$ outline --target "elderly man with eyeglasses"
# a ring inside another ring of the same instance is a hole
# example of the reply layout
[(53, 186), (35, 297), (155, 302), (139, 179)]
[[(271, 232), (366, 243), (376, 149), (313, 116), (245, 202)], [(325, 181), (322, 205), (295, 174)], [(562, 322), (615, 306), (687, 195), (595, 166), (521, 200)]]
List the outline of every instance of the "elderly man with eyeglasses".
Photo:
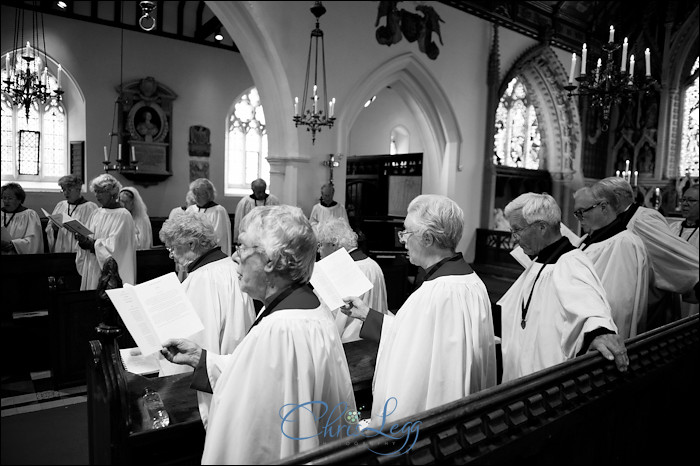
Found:
[(583, 252), (573, 246), (568, 238), (560, 234), (561, 211), (555, 200), (547, 194), (525, 193), (508, 204), (504, 211), (510, 224), (514, 238), (527, 254), (535, 258), (497, 304), (501, 307), (502, 330), (503, 382), (507, 382), (566, 361), (590, 350), (597, 350), (608, 360), (613, 360), (620, 371), (626, 371), (629, 361), (622, 339), (617, 335), (606, 294), (590, 260)]
[(618, 217), (616, 221), (640, 237), (646, 247), (653, 272), (649, 292), (647, 319), (647, 330), (652, 329), (670, 322), (679, 317), (671, 312), (674, 292), (683, 295), (683, 300), (689, 302), (697, 302), (700, 285), (698, 280), (699, 262), (697, 250), (672, 231), (665, 218), (657, 210), (641, 206), (634, 202), (634, 191), (628, 182), (622, 178), (608, 177), (595, 184), (614, 194), (618, 201), (617, 210)]
[(574, 193), (574, 215), (578, 218), (583, 230), (589, 232), (579, 246), (592, 262), (604, 288), (611, 307), (613, 320), (618, 328), (619, 335), (626, 339), (646, 330), (647, 305), (650, 274), (650, 267), (646, 249), (642, 241), (638, 236), (626, 229), (626, 225), (616, 222), (618, 201), (614, 194), (597, 185), (580, 189)]
[[(698, 197), (699, 191), (699, 185), (695, 184), (687, 189), (680, 200), (681, 213), (685, 220), (673, 223), (670, 226), (673, 233), (693, 246), (697, 252), (700, 247), (698, 227), (699, 211)], [(699, 313), (699, 306), (697, 302), (693, 303), (676, 299), (681, 319), (682, 318)]]

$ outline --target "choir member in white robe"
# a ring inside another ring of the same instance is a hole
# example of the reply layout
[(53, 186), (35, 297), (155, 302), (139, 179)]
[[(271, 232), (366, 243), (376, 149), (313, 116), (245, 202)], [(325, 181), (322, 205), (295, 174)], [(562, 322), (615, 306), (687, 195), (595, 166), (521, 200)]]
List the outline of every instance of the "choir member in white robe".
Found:
[(333, 184), (324, 184), (321, 189), (321, 195), (320, 202), (313, 206), (309, 219), (312, 227), (316, 227), (321, 222), (327, 221), (332, 218), (343, 218), (349, 222), (345, 207), (341, 204), (333, 200), (335, 190)]
[(187, 211), (197, 212), (205, 214), (214, 227), (222, 251), (229, 257), (232, 253), (232, 236), (230, 219), (227, 210), (222, 206), (214, 202), (216, 195), (216, 190), (212, 182), (205, 178), (200, 178), (190, 183), (190, 190), (193, 194), (195, 198), (195, 204), (189, 207)]
[(642, 239), (647, 251), (653, 272), (650, 285), (647, 316), (647, 330), (663, 325), (673, 320), (672, 316), (668, 313), (673, 299), (672, 293), (684, 294), (684, 299), (696, 301), (700, 290), (699, 274), (700, 270), (700, 263), (697, 252), (691, 245), (674, 234), (664, 217), (657, 210), (644, 207), (634, 202), (634, 192), (629, 183), (622, 178), (608, 177), (595, 184), (613, 192), (618, 199), (618, 221)]
[(360, 335), (364, 339), (379, 340), (379, 346), (373, 382), (373, 398), (371, 427), (378, 428), (383, 424), (388, 425), (399, 419), (442, 405), (495, 385), (497, 373), (494, 333), (490, 300), (484, 284), (455, 249), (462, 235), (464, 219), (462, 209), (448, 197), (436, 195), (420, 195), (410, 203), (404, 224), (405, 228), (398, 236), (407, 249), (410, 262), (427, 270), (422, 284), (407, 300), (395, 315), (383, 315), (370, 309), (357, 297), (344, 298), (347, 304), (341, 311), (364, 322)]
[(259, 206), (274, 205), (281, 205), (277, 197), (271, 194), (266, 193), (267, 187), (265, 180), (259, 178), (253, 181), (251, 185), (252, 194), (241, 199), (237, 205), (234, 219), (233, 242), (238, 245), (238, 239), (241, 222), (244, 217), (254, 208)]
[(129, 211), (134, 219), (135, 227), (137, 250), (151, 249), (153, 246), (153, 238), (151, 222), (147, 212), (147, 207), (141, 197), (137, 189), (133, 187), (123, 187), (119, 194), (119, 199), (120, 205)]
[(172, 219), (176, 217), (185, 213), (191, 205), (195, 204), (194, 196), (191, 191), (188, 191), (186, 195), (185, 201), (186, 201), (184, 205), (173, 208), (168, 215), (168, 219)]
[(584, 239), (579, 247), (592, 262), (606, 292), (606, 297), (611, 308), (611, 313), (619, 334), (625, 340), (645, 331), (650, 271), (650, 267), (645, 246), (640, 238), (628, 230), (620, 222), (616, 222), (617, 199), (614, 194), (599, 186), (581, 188), (574, 193), (574, 214), (579, 220), (583, 229), (591, 232)]
[[(97, 204), (84, 198), (81, 192), (82, 184), (81, 178), (75, 175), (67, 175), (59, 178), (58, 183), (62, 190), (65, 200), (59, 202), (53, 210), (52, 215), (64, 213), (70, 217), (76, 219), (86, 226), (92, 215), (98, 208)], [(68, 229), (60, 227), (50, 220), (45, 230), (47, 235), (49, 251), (53, 253), (76, 252), (79, 248), (73, 233)]]
[[(358, 267), (373, 285), (371, 289), (359, 297), (369, 307), (383, 314), (390, 314), (388, 309), (386, 287), (383, 273), (380, 267), (375, 261), (364, 254), (358, 247), (358, 236), (343, 218), (333, 218), (317, 225), (316, 231), (319, 247), (319, 252), (322, 259), (341, 248), (345, 249)], [(359, 340), (362, 321), (358, 319), (354, 319), (335, 309), (333, 313), (335, 317), (335, 321), (343, 343)]]
[(168, 340), (161, 351), (170, 361), (195, 367), (192, 387), (200, 389), (212, 388), (213, 392), (202, 460), (202, 464), (267, 464), (337, 439), (339, 426), (347, 433), (345, 410), (355, 411), (354, 395), (345, 353), (329, 309), (321, 303), (308, 285), (313, 268), (317, 246), (313, 230), (299, 208), (281, 205), (260, 207), (252, 210), (243, 220), (237, 253), (239, 264), (240, 290), (265, 303), (250, 331), (231, 355), (217, 355), (206, 351), (188, 340)]
[[(699, 211), (698, 196), (698, 185), (694, 185), (686, 190), (680, 200), (681, 213), (685, 220), (672, 223), (670, 226), (673, 233), (693, 246), (697, 252), (700, 247), (699, 240), (700, 235), (698, 232)], [(700, 307), (698, 303), (683, 301), (679, 295), (677, 295), (675, 304), (679, 309), (678, 313), (680, 318), (689, 317), (687, 316), (698, 314)]]
[(121, 185), (114, 177), (108, 174), (101, 174), (90, 182), (90, 190), (94, 192), (98, 203), (101, 207), (97, 209), (86, 226), (94, 233), (88, 237), (76, 234), (76, 238), (80, 248), (76, 255), (76, 264), (78, 272), (81, 276), (81, 290), (92, 290), (97, 288), (102, 269), (106, 261), (111, 257), (117, 262), (119, 274), (123, 283), (136, 284), (136, 240), (134, 220), (129, 212), (121, 206), (117, 200)]
[[(26, 198), (26, 194), (22, 186), (17, 183), (9, 183), (1, 187), (3, 207), (2, 205), (3, 235), (1, 249), (3, 254), (36, 254), (44, 252), (44, 248), (41, 224), (38, 214), (33, 210), (22, 205)], [(7, 239), (7, 234), (13, 239)]]
[(591, 262), (583, 252), (573, 247), (568, 238), (562, 236), (560, 231), (561, 211), (553, 198), (546, 194), (524, 193), (507, 205), (505, 211), (514, 238), (528, 256), (537, 256), (500, 300), (502, 325), (502, 351), (503, 369), (502, 382), (507, 382), (563, 362), (589, 350), (598, 350), (607, 360), (614, 360), (620, 371), (626, 371), (629, 361), (623, 341), (617, 334), (603, 287)]

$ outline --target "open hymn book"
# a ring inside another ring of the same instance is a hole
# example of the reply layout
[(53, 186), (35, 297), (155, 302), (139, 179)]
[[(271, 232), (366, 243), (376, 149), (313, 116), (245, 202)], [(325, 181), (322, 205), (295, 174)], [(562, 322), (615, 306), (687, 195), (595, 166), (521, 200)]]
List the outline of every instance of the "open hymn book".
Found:
[(175, 274), (173, 272), (137, 285), (124, 284), (124, 288), (105, 290), (140, 350), (142, 356), (154, 355), (158, 357), (163, 342), (171, 338), (187, 338), (204, 329), (203, 325)]
[(43, 214), (60, 227), (65, 228), (74, 233), (80, 234), (84, 236), (90, 236), (93, 232), (82, 223), (78, 220), (64, 213), (53, 214), (49, 214), (45, 209), (41, 208)]
[(314, 264), (313, 275), (310, 281), (315, 291), (328, 307), (333, 310), (345, 305), (343, 297), (354, 296), (358, 297), (374, 287), (343, 247)]

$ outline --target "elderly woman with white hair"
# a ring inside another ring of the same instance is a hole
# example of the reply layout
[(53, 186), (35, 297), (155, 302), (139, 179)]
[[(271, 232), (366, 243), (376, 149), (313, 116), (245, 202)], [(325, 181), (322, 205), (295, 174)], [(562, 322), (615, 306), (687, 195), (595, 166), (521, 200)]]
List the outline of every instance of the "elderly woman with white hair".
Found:
[[(241, 291), (238, 281), (238, 265), (222, 252), (212, 225), (203, 214), (189, 212), (164, 222), (159, 235), (176, 264), (189, 273), (181, 285), (193, 304), (204, 326), (204, 330), (192, 336), (191, 340), (213, 354), (231, 354), (243, 339), (255, 320), (255, 312), (252, 300), (247, 294)], [(211, 394), (198, 392), (200, 415), (206, 428)], [(168, 375), (191, 371), (191, 366), (175, 365), (166, 361), (162, 364), (161, 375)]]
[(212, 224), (216, 233), (221, 249), (226, 255), (230, 256), (232, 252), (231, 248), (232, 244), (231, 222), (227, 210), (222, 206), (215, 202), (216, 196), (216, 188), (210, 180), (205, 178), (199, 178), (192, 182), (189, 187), (194, 196), (195, 202), (186, 211), (203, 213), (209, 220)]
[(263, 301), (265, 305), (247, 335), (231, 355), (217, 355), (202, 349), (191, 341), (179, 339), (166, 341), (161, 351), (169, 361), (195, 367), (193, 388), (213, 391), (203, 455), (201, 464), (269, 464), (284, 457), (314, 448), (323, 443), (337, 439), (340, 432), (348, 428), (344, 414), (346, 410), (355, 410), (354, 396), (348, 367), (342, 344), (329, 309), (319, 301), (308, 283), (313, 270), (317, 243), (311, 226), (299, 208), (284, 205), (257, 207), (242, 220), (238, 251), (240, 289), (252, 297)]
[(153, 238), (151, 222), (147, 212), (147, 207), (139, 193), (135, 187), (123, 187), (119, 194), (119, 201), (122, 206), (130, 212), (135, 223), (137, 250), (151, 249), (153, 246)]
[(114, 177), (108, 174), (102, 174), (93, 179), (90, 184), (90, 190), (94, 193), (100, 207), (94, 212), (86, 226), (94, 233), (88, 237), (76, 233), (75, 237), (80, 248), (76, 255), (76, 266), (82, 278), (80, 290), (92, 290), (97, 288), (103, 266), (111, 256), (117, 263), (119, 274), (123, 283), (135, 284), (136, 276), (136, 238), (134, 221), (129, 211), (121, 207), (117, 199), (122, 186)]
[(345, 298), (347, 305), (342, 311), (351, 316), (365, 321), (359, 335), (363, 338), (379, 340), (379, 347), (373, 383), (373, 401), (371, 426), (377, 426), (442, 405), (496, 385), (496, 358), (491, 306), (486, 287), (465, 261), (461, 254), (455, 251), (462, 234), (464, 219), (462, 209), (448, 197), (437, 195), (420, 195), (411, 202), (399, 237), (407, 249), (410, 262), (427, 270), (422, 284), (405, 302), (395, 315), (383, 315), (368, 308), (363, 301), (355, 297)]
[[(346, 220), (342, 218), (332, 218), (317, 225), (316, 230), (321, 260), (341, 248), (345, 249), (358, 267), (373, 285), (371, 289), (359, 297), (369, 307), (383, 314), (389, 314), (385, 281), (383, 273), (379, 265), (372, 259), (366, 255), (358, 247), (358, 236), (352, 229)], [(351, 318), (336, 309), (332, 312), (335, 314), (335, 321), (342, 339), (343, 343), (360, 340), (360, 331), (362, 324), (361, 320)]]

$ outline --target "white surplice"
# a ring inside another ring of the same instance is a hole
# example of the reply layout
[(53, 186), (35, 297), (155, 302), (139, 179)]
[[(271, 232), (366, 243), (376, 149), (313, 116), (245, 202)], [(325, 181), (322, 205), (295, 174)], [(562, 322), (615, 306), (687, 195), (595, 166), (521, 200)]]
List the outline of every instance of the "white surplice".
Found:
[[(204, 330), (195, 334), (188, 338), (212, 354), (231, 354), (243, 339), (255, 320), (255, 311), (252, 299), (240, 290), (238, 276), (238, 265), (227, 257), (198, 268), (189, 274), (182, 285), (187, 295), (204, 326)], [(205, 428), (207, 427), (209, 407), (211, 402), (211, 394), (197, 391), (200, 415)], [(190, 366), (173, 364), (164, 359), (161, 363), (161, 376), (193, 371)]]
[[(686, 241), (694, 247), (697, 255), (700, 244), (699, 240), (700, 236), (700, 232), (697, 227), (690, 228), (688, 227), (682, 229), (683, 221), (679, 221), (670, 224), (671, 231), (678, 237)], [(700, 310), (700, 304), (696, 303), (690, 303), (683, 301), (679, 296), (680, 317), (683, 318), (693, 315), (698, 314)]]
[(593, 263), (597, 274), (606, 293), (606, 297), (611, 309), (612, 317), (618, 329), (618, 333), (624, 340), (646, 331), (646, 323), (647, 307), (650, 273), (650, 265), (648, 261), (646, 249), (641, 239), (630, 231), (625, 230), (605, 240), (591, 244), (583, 250), (586, 255)]
[[(60, 228), (54, 233), (52, 222), (49, 222), (45, 230), (47, 235), (49, 251), (54, 253), (71, 252), (76, 252), (79, 248), (78, 244), (74, 237), (74, 233), (65, 228)], [(73, 206), (69, 205), (66, 199), (58, 203), (53, 210), (52, 215), (64, 213), (77, 220), (87, 226), (92, 215), (98, 209), (98, 205), (93, 202), (89, 201)]]
[(253, 208), (260, 206), (271, 206), (280, 205), (278, 198), (270, 193), (264, 200), (258, 200), (248, 196), (243, 197), (239, 202), (236, 208), (234, 219), (233, 241), (237, 243), (238, 239), (241, 221)]
[(498, 302), (501, 307), (502, 329), (502, 349), (503, 371), (502, 382), (507, 382), (560, 363), (572, 358), (582, 349), (584, 334), (601, 327), (616, 332), (617, 328), (612, 320), (610, 308), (603, 287), (592, 263), (581, 250), (574, 250), (564, 254), (553, 264), (546, 265), (537, 281), (526, 316), (526, 328), (521, 327), (523, 303), (527, 303), (535, 278), (544, 264), (533, 261)]
[(331, 207), (326, 207), (318, 203), (313, 206), (309, 219), (311, 225), (315, 226), (328, 220), (334, 218), (343, 218), (348, 221), (347, 213), (343, 205), (339, 203)]
[[(329, 310), (323, 304), (317, 309), (287, 309), (273, 312), (254, 327), (232, 354), (223, 356), (208, 354), (206, 360), (209, 379), (214, 391), (202, 460), (202, 464), (267, 464), (285, 457), (308, 450), (338, 438), (322, 434), (330, 412), (342, 403), (346, 403), (345, 410), (356, 410), (353, 390), (346, 358), (340, 339)], [(323, 402), (329, 407), (324, 417), (320, 404), (311, 405), (312, 411), (296, 410), (284, 424), (280, 413), (290, 413), (292, 405), (304, 404), (312, 401)], [(333, 417), (345, 418), (336, 408)], [(311, 437), (305, 440), (295, 440), (304, 437)]]
[(214, 228), (217, 237), (219, 241), (218, 245), (227, 256), (231, 256), (232, 252), (231, 248), (232, 244), (231, 222), (227, 211), (224, 207), (218, 204), (207, 208), (200, 208), (195, 204), (188, 207), (187, 212), (198, 212), (204, 214), (209, 220)]
[(136, 249), (139, 250), (151, 249), (153, 246), (153, 240), (152, 227), (148, 216), (140, 216), (135, 218), (134, 219), (135, 225), (136, 245)]
[(10, 213), (2, 211), (3, 224), (13, 238), (12, 242), (17, 254), (38, 254), (44, 252), (44, 248), (41, 224), (38, 214), (33, 209), (27, 209), (20, 212)]
[(386, 425), (390, 425), (397, 420), (450, 402), (495, 385), (497, 368), (491, 306), (487, 290), (479, 277), (474, 272), (466, 275), (448, 275), (425, 281), (406, 301), (396, 314), (384, 316), (373, 384), (372, 427), (381, 427), (385, 404), (392, 398), (396, 398), (396, 410), (386, 418)]
[[(359, 297), (363, 302), (376, 311), (386, 315), (390, 314), (387, 304), (387, 296), (385, 282), (383, 273), (379, 265), (372, 259), (368, 257), (355, 263), (374, 286)], [(343, 343), (360, 340), (359, 334), (363, 323), (361, 320), (352, 318), (344, 314), (338, 309), (333, 311), (336, 324)]]
[(676, 293), (685, 293), (691, 290), (698, 281), (699, 269), (698, 251), (672, 231), (664, 217), (657, 210), (644, 207), (639, 207), (628, 223), (627, 228), (640, 237), (645, 245), (653, 271), (653, 285), (659, 289)]
[(136, 276), (136, 238), (134, 221), (129, 211), (123, 208), (106, 209), (101, 207), (97, 209), (91, 217), (87, 226), (93, 233), (95, 253), (79, 248), (76, 254), (76, 267), (82, 278), (80, 290), (92, 290), (97, 288), (103, 265), (112, 256), (117, 263), (120, 277), (123, 283), (135, 284)]

